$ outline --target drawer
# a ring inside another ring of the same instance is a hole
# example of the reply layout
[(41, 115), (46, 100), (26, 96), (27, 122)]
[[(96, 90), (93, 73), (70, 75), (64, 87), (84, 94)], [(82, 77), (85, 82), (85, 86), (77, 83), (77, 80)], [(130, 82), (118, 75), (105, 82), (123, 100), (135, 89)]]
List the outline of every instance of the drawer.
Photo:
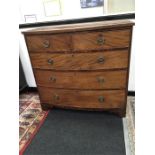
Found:
[(130, 29), (126, 29), (122, 30), (115, 30), (109, 31), (91, 32), (85, 32), (77, 33), (73, 35), (72, 34), (73, 44), (73, 49), (76, 50), (93, 50), (98, 49), (96, 50), (103, 49), (107, 49), (122, 48), (129, 47), (130, 37)]
[(58, 52), (59, 51), (69, 51), (71, 46), (71, 40), (70, 35), (62, 34), (59, 34), (55, 35), (30, 35), (26, 36), (27, 45), (30, 52), (37, 52), (54, 51)]
[(47, 103), (58, 106), (74, 107), (85, 108), (89, 108), (89, 109), (93, 108), (97, 109), (98, 108), (119, 108), (123, 107), (125, 100), (125, 91), (123, 90), (109, 90), (103, 91), (83, 90), (70, 90), (54, 89), (42, 87), (38, 87), (42, 103)]
[(30, 53), (31, 60), (33, 68), (47, 69), (62, 70), (87, 70), (106, 69), (112, 69), (123, 68), (127, 68), (128, 64), (128, 51), (124, 50), (120, 51), (100, 52), (91, 53), (87, 53), (67, 54), (57, 54), (41, 53), (43, 54), (37, 53)]
[(60, 71), (54, 72), (56, 71), (38, 70), (36, 68), (35, 73), (35, 74), (37, 85), (49, 87), (58, 88), (80, 89), (115, 89), (120, 88), (118, 89), (125, 88), (126, 86), (126, 80), (127, 72), (126, 70), (118, 71), (114, 71), (96, 72), (58, 72)]

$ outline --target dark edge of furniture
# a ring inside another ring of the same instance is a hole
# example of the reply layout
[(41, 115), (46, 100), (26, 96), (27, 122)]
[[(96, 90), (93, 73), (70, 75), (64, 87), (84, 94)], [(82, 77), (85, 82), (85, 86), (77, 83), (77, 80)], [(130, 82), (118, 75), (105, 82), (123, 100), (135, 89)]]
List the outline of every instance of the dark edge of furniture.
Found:
[(19, 56), (19, 92), (22, 92), (23, 91), (28, 87), (25, 76), (21, 62), (21, 60)]
[[(24, 88), (20, 93), (24, 93), (33, 92), (38, 92), (37, 87), (28, 87), (28, 86)], [(128, 96), (135, 96), (135, 91), (128, 91)]]
[(135, 91), (128, 91), (128, 96), (135, 96)]
[(113, 20), (128, 19), (135, 19), (135, 13), (129, 13), (127, 14), (110, 15), (108, 16), (90, 17), (86, 18), (70, 19), (66, 20), (50, 21), (41, 22), (31, 23), (19, 24), (19, 28), (30, 28), (35, 27), (48, 26), (55, 25), (70, 24), (78, 23), (89, 22), (95, 22), (100, 21)]

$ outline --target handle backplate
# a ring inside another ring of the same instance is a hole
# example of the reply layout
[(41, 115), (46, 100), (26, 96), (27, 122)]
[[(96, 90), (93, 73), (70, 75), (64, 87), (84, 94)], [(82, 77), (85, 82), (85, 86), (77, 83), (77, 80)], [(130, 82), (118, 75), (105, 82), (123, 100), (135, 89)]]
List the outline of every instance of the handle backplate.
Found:
[(97, 77), (97, 81), (100, 83), (104, 83), (104, 81), (105, 81), (103, 77)]
[(99, 45), (103, 45), (105, 42), (105, 40), (102, 34), (101, 33), (97, 39), (97, 44)]
[(46, 39), (43, 43), (43, 45), (46, 49), (47, 48), (50, 46), (50, 42), (47, 40)]
[(99, 96), (98, 99), (99, 102), (102, 103), (103, 103), (105, 99), (104, 98), (103, 96)]
[(104, 63), (105, 60), (104, 57), (99, 57), (97, 60), (98, 63)]
[(54, 94), (53, 98), (56, 102), (57, 101), (60, 99), (59, 95), (55, 94)]
[(53, 63), (54, 63), (52, 59), (49, 59), (47, 60), (48, 64), (53, 65)]
[(53, 76), (49, 78), (50, 81), (55, 82), (56, 82), (56, 77), (53, 77)]

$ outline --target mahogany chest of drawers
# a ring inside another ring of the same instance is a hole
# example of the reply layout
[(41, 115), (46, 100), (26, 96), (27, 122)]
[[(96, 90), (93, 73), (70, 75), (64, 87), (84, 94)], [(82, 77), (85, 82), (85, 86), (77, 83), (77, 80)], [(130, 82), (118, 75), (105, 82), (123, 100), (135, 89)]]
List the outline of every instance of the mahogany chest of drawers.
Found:
[(116, 20), (114, 21), (110, 21), (96, 22), (51, 26), (44, 28), (33, 29), (33, 30), (23, 32), (24, 34), (30, 57), (37, 86), (39, 93), (42, 108), (47, 109), (53, 107), (69, 108), (74, 109), (108, 111), (116, 113), (123, 117), (126, 112), (127, 95), (128, 87), (129, 67), (131, 43), (133, 22), (126, 20)]

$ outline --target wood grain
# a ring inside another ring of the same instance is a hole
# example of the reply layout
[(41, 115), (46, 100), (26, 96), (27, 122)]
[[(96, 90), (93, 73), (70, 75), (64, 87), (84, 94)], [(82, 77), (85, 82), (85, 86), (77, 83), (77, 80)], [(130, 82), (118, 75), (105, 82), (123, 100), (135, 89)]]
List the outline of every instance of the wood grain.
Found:
[[(62, 34), (58, 34), (56, 35), (32, 35), (26, 36), (27, 44), (29, 51), (30, 52), (46, 52), (51, 51), (49, 52), (55, 51), (53, 52), (66, 51), (70, 51), (71, 49), (71, 37), (70, 35)], [(49, 43), (49, 47), (45, 47), (44, 44), (45, 43), (47, 42)]]
[[(125, 97), (125, 91), (123, 90), (117, 90), (101, 91), (97, 91), (89, 90), (91, 91), (85, 90), (80, 90), (82, 91), (76, 90), (66, 90), (54, 89), (42, 87), (37, 87), (39, 88), (40, 96), (42, 103), (47, 103), (55, 106), (59, 105), (60, 106), (75, 107), (91, 108), (97, 109), (100, 108), (106, 109), (111, 108), (120, 108), (124, 105)], [(102, 102), (99, 101), (99, 97), (102, 96), (104, 97), (104, 101)], [(56, 95), (58, 98), (57, 100), (55, 97)]]
[[(86, 53), (68, 54), (47, 54), (41, 53), (43, 54), (37, 53), (38, 54), (31, 53), (30, 55), (32, 63), (33, 68), (47, 69), (62, 70), (87, 70), (106, 69), (110, 69), (127, 68), (128, 66), (128, 52), (123, 50), (122, 51), (106, 52)], [(104, 59), (103, 63), (99, 63), (98, 61), (101, 57), (102, 58)], [(48, 64), (47, 60), (52, 60), (53, 64)]]
[[(47, 110), (50, 107), (57, 107), (74, 109), (101, 110), (106, 110), (117, 113), (124, 118), (126, 111), (127, 96), (128, 86), (129, 68), (131, 44), (132, 30), (134, 23), (128, 20), (115, 20), (113, 21), (94, 22), (51, 26), (43, 28), (34, 29), (23, 33), (24, 33), (29, 52), (30, 58), (38, 89), (42, 108)], [(100, 96), (102, 100), (98, 101)]]
[(126, 76), (127, 72), (126, 70), (116, 71), (95, 72), (62, 72), (56, 71), (58, 72), (53, 71), (41, 70), (36, 69), (35, 71), (36, 81), (39, 86), (42, 86), (56, 88), (60, 88), (79, 89), (124, 89), (126, 86)]
[[(95, 31), (90, 32), (86, 32), (76, 33), (72, 35), (73, 45), (73, 49), (76, 50), (91, 50), (96, 49), (101, 50), (106, 49), (123, 48), (130, 46), (129, 45), (130, 37), (129, 39), (130, 33), (130, 29), (126, 29), (122, 30), (107, 31), (93, 32)], [(98, 40), (101, 39), (103, 40), (103, 43), (101, 44), (98, 43)]]
[(115, 29), (119, 28), (132, 27), (134, 24), (135, 23), (129, 20), (109, 20), (111, 21), (106, 21), (92, 22), (71, 24), (58, 25), (48, 26), (39, 28), (31, 29), (33, 30), (24, 31), (22, 32), (26, 35), (39, 34), (51, 34), (69, 32), (73, 32), (82, 31), (91, 30), (108, 29)]

